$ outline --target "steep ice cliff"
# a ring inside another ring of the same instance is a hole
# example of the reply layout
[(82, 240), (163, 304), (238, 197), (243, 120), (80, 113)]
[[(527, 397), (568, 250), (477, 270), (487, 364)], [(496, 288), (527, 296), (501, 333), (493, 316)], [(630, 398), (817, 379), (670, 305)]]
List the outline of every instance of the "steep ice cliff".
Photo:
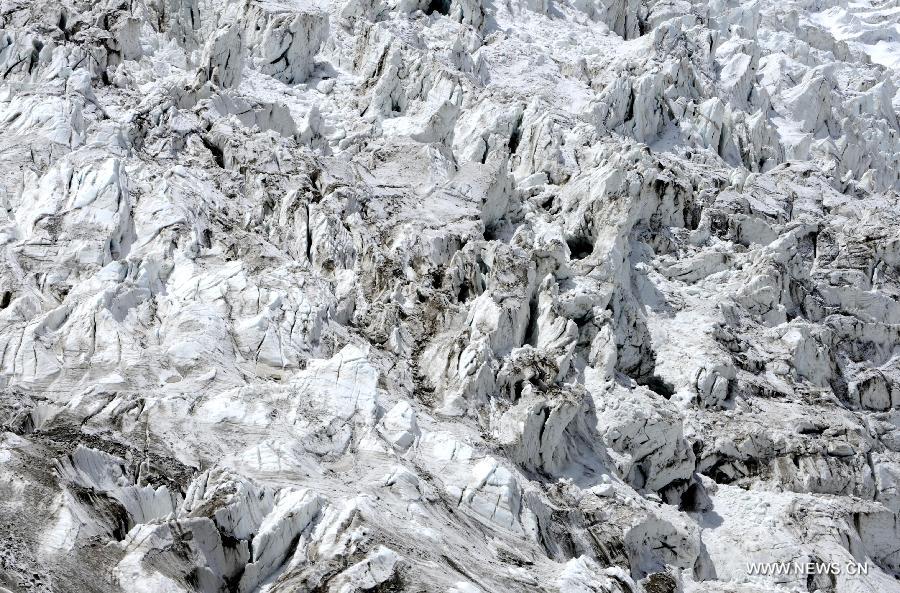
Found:
[[(895, 0), (102, 0), (0, 0), (0, 593), (526, 592), (599, 593), (887, 593), (900, 590), (900, 9)], [(747, 564), (785, 563), (778, 575)]]

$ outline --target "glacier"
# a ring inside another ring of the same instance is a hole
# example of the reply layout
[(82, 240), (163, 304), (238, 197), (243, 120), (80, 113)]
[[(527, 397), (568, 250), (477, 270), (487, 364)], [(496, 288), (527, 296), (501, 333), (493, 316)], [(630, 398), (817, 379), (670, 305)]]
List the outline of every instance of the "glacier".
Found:
[(900, 1), (881, 0), (0, 0), (0, 593), (504, 593), (891, 593), (900, 586)]

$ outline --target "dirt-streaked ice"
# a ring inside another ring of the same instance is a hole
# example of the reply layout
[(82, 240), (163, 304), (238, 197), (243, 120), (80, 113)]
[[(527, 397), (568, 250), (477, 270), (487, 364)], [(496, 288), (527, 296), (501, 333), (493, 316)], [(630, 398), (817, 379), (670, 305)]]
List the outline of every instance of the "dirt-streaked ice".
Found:
[[(884, 593), (900, 588), (900, 4), (889, 1), (712, 0), (0, 0), (0, 593), (560, 592), (565, 593)], [(868, 571), (759, 571), (764, 564), (866, 566)]]

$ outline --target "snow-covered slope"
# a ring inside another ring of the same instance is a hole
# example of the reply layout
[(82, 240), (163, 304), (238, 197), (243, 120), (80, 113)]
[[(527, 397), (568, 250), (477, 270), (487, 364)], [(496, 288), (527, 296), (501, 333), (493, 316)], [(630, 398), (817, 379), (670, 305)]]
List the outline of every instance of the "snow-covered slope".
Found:
[[(890, 593), (900, 585), (900, 3), (793, 0), (217, 0), (0, 0), (0, 593), (381, 592)], [(794, 563), (778, 575), (747, 564)]]

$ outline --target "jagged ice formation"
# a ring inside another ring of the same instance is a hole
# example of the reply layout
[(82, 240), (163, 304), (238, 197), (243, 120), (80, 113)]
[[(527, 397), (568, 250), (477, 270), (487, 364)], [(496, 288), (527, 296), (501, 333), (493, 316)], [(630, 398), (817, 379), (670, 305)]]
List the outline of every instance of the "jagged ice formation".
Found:
[[(880, 593), (900, 591), (900, 9), (898, 0), (73, 0), (0, 0), (0, 592), (114, 593), (477, 592), (648, 593)], [(753, 574), (747, 562), (864, 563), (869, 572)]]

